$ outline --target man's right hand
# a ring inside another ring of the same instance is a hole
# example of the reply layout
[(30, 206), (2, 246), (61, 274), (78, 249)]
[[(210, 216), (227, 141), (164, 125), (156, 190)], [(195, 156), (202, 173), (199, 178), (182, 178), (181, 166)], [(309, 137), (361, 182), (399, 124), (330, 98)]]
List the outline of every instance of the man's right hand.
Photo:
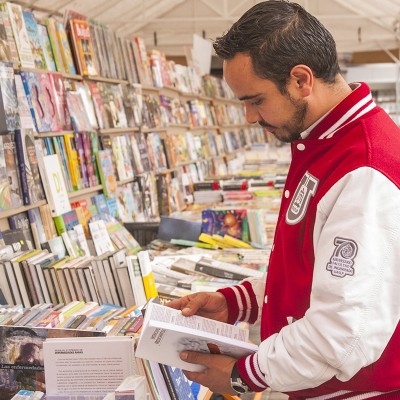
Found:
[(227, 302), (224, 295), (218, 292), (198, 292), (169, 302), (164, 305), (176, 309), (181, 310), (184, 316), (198, 315), (204, 317), (223, 322), (227, 322), (229, 313), (228, 310)]

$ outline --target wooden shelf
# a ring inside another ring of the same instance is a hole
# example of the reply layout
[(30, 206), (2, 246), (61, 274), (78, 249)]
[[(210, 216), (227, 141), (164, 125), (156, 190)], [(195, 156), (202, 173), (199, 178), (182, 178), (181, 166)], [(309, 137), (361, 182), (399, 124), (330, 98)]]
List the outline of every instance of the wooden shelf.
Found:
[(148, 85), (141, 85), (143, 91), (148, 91), (159, 92), (162, 88), (157, 87)]
[(149, 128), (141, 129), (141, 132), (145, 133), (158, 132), (167, 132), (168, 128), (169, 127), (160, 127), (158, 128)]
[(109, 78), (97, 76), (84, 76), (85, 79), (94, 81), (101, 82), (116, 84), (128, 84), (129, 82), (129, 81), (121, 79), (115, 78)]
[(100, 191), (103, 189), (102, 185), (99, 185), (95, 186), (68, 193), (68, 197), (71, 199), (72, 199), (83, 196)]
[(135, 178), (133, 177), (131, 178), (119, 181), (117, 181), (117, 185), (120, 186), (122, 186), (126, 184), (131, 183), (135, 181)]
[(129, 127), (127, 128), (118, 128), (100, 129), (98, 130), (99, 134), (103, 135), (108, 134), (130, 133), (138, 132), (140, 128), (136, 127)]
[(34, 204), (23, 206), (16, 208), (0, 212), (0, 219), (7, 218), (16, 214), (27, 211), (31, 209), (36, 208), (43, 205), (47, 204), (47, 201), (43, 200), (38, 202), (37, 202)]
[(212, 99), (213, 101), (224, 102), (228, 102), (230, 103), (239, 105), (243, 103), (240, 100), (236, 99), (231, 99), (220, 97), (216, 96), (218, 97), (216, 97)]
[(61, 131), (57, 132), (53, 132), (35, 133), (34, 136), (35, 138), (39, 138), (52, 137), (62, 136), (66, 134), (72, 134), (75, 132), (71, 131)]
[(77, 81), (83, 80), (83, 76), (81, 75), (68, 73), (66, 72), (61, 72), (62, 76), (66, 79), (75, 80), (79, 80)]

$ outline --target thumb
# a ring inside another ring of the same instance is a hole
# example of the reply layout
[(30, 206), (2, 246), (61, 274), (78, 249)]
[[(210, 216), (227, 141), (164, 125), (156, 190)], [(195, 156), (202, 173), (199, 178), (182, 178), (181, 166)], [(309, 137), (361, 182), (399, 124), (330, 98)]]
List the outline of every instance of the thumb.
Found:
[(205, 366), (206, 368), (209, 361), (209, 354), (205, 353), (189, 351), (182, 351), (180, 354), (180, 358), (184, 361), (194, 364), (200, 364)]
[(187, 303), (182, 310), (182, 314), (185, 316), (191, 316), (196, 314), (198, 310), (202, 307), (205, 301), (203, 297), (198, 294), (194, 294), (196, 295), (189, 295), (188, 297), (188, 301)]

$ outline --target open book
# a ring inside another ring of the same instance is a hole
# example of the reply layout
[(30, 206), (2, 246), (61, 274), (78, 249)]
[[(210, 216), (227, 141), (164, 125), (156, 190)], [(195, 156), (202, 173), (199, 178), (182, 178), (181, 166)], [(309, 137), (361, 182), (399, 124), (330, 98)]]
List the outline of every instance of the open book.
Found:
[(198, 316), (185, 317), (177, 310), (151, 302), (146, 307), (142, 329), (135, 354), (138, 357), (190, 371), (203, 371), (203, 366), (182, 361), (179, 356), (180, 351), (185, 350), (227, 355), (238, 358), (257, 352), (258, 346), (248, 342), (248, 330), (240, 327)]

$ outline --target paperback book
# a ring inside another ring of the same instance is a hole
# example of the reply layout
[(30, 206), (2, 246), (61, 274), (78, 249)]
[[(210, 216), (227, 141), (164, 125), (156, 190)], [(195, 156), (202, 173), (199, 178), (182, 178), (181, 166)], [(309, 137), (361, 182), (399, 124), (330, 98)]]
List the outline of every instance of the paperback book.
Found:
[(186, 362), (180, 359), (179, 354), (182, 350), (187, 350), (215, 354), (223, 354), (238, 358), (257, 352), (258, 346), (248, 341), (249, 330), (240, 327), (198, 316), (184, 317), (180, 311), (151, 302), (146, 307), (143, 324), (136, 351), (135, 356), (190, 371), (201, 371), (205, 368), (200, 365)]

